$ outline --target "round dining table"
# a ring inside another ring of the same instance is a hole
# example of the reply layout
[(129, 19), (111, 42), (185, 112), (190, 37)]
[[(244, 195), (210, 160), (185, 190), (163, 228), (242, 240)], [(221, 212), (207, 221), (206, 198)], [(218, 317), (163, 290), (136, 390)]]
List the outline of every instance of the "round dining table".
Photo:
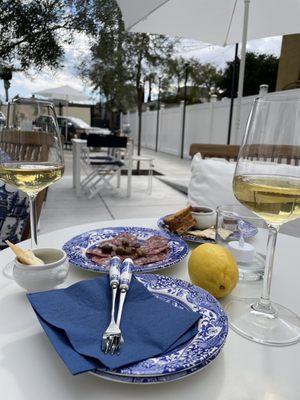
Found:
[[(174, 382), (148, 385), (139, 385), (125, 384), (107, 381), (88, 373), (72, 376), (48, 340), (37, 319), (26, 297), (26, 292), (13, 281), (0, 273), (0, 400), (94, 400), (135, 399), (152, 400), (156, 399), (173, 400), (300, 400), (299, 374), (300, 368), (300, 343), (285, 347), (271, 347), (252, 342), (238, 335), (230, 329), (225, 345), (218, 357), (204, 369), (195, 374)], [(300, 314), (300, 270), (299, 259), (300, 239), (282, 234), (279, 237), (273, 276), (272, 299)], [(39, 247), (48, 247), (61, 248), (64, 243), (76, 235), (93, 229), (117, 226), (134, 226), (156, 228), (156, 219), (133, 219), (95, 222), (91, 224), (79, 225), (41, 235), (39, 239)], [(224, 305), (232, 296), (245, 297), (259, 296), (261, 281), (257, 282), (239, 283), (230, 296), (222, 301)], [(188, 256), (178, 264), (159, 271), (159, 273), (189, 281), (187, 266)], [(94, 278), (97, 274), (70, 265), (69, 275), (63, 287), (77, 281)], [(9, 248), (0, 252), (0, 260), (2, 268), (15, 257)], [(27, 249), (30, 244), (27, 240), (20, 245)]]

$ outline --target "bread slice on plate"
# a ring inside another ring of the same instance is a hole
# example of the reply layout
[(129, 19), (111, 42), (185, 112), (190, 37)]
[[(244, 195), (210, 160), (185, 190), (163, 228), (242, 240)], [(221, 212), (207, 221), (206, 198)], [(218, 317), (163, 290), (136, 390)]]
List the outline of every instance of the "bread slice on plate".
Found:
[(195, 226), (196, 222), (191, 213), (192, 209), (192, 207), (190, 206), (176, 212), (176, 213), (164, 218), (164, 221), (170, 231), (175, 232), (179, 234), (181, 234), (185, 232)]

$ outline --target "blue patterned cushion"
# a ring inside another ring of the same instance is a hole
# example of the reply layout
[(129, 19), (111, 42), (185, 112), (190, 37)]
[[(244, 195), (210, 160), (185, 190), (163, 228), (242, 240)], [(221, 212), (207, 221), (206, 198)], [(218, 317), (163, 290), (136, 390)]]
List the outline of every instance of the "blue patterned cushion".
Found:
[(28, 199), (26, 195), (20, 191), (17, 190), (11, 186), (5, 184), (0, 181), (0, 249), (6, 248), (7, 246), (5, 242), (7, 239), (14, 243), (16, 243), (20, 241), (28, 219), (29, 215), (29, 208)]

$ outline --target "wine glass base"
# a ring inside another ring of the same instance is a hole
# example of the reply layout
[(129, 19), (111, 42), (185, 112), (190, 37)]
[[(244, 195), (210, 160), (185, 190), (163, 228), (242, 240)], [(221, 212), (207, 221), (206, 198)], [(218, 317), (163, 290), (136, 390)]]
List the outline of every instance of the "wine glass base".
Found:
[(257, 312), (251, 308), (252, 305), (257, 303), (258, 299), (249, 299), (235, 299), (231, 301), (226, 305), (225, 309), (228, 314), (230, 327), (238, 334), (252, 341), (267, 345), (276, 346), (285, 346), (297, 343), (300, 339), (300, 319), (295, 313), (284, 307), (273, 302), (272, 305), (276, 311), (276, 315), (268, 315)]

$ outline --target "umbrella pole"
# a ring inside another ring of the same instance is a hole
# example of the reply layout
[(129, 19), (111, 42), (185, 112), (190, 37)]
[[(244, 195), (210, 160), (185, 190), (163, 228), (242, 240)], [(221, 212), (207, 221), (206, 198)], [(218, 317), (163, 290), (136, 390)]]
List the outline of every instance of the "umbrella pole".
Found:
[(245, 68), (246, 54), (247, 36), (248, 30), (249, 8), (250, 4), (250, 0), (244, 0), (244, 12), (243, 33), (242, 38), (241, 59), (239, 71), (238, 94), (236, 110), (236, 117), (235, 136), (236, 140), (239, 136), (240, 124), (241, 109), (241, 105), (243, 93), (244, 79)]
[(157, 104), (157, 112), (156, 129), (156, 133), (155, 148), (155, 152), (159, 151), (158, 150), (158, 146), (159, 132), (159, 123), (160, 105), (160, 99), (161, 81), (162, 77), (159, 77), (158, 93)]
[[(67, 146), (68, 138), (68, 122), (66, 122), (65, 135), (66, 147), (64, 148), (67, 148), (68, 144)], [(69, 105), (68, 94), (66, 97), (66, 112), (68, 118), (69, 110)]]
[(183, 158), (184, 154), (184, 147), (185, 129), (186, 112), (187, 96), (187, 87), (188, 75), (188, 71), (189, 63), (185, 63), (185, 76), (184, 95), (183, 113), (182, 120), (182, 131), (181, 146), (181, 150), (180, 155), (181, 159)]
[(231, 86), (230, 102), (229, 121), (228, 126), (227, 145), (231, 144), (230, 143), (231, 135), (232, 122), (233, 110), (235, 93), (236, 79), (237, 66), (238, 56), (238, 43), (236, 43), (235, 48), (235, 55), (233, 65), (232, 73)]

